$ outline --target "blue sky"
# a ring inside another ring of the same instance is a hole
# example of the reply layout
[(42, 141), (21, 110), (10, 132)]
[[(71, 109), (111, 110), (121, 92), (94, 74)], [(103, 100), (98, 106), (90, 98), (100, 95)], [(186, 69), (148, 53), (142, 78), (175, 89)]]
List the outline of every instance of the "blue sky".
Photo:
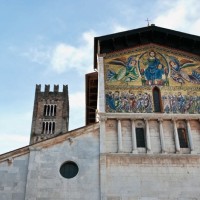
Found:
[(85, 84), (84, 80), (86, 72), (93, 72), (93, 43), (94, 37), (147, 26), (146, 18), (150, 18), (150, 22), (162, 27), (197, 35), (200, 33), (200, 4), (198, 0), (125, 0), (89, 0), (85, 1), (81, 0), (72, 1), (68, 0), (32, 0), (28, 1), (24, 0), (0, 0), (0, 29), (1, 33), (0, 38), (0, 106), (0, 154), (9, 151), (28, 145), (29, 141), (33, 108), (35, 87), (36, 84), (41, 84), (43, 90), (45, 84), (50, 84), (52, 90), (54, 84), (59, 84), (61, 90), (63, 84), (68, 84), (69, 89), (70, 109), (70, 130), (80, 127), (85, 125), (85, 115), (84, 98)]

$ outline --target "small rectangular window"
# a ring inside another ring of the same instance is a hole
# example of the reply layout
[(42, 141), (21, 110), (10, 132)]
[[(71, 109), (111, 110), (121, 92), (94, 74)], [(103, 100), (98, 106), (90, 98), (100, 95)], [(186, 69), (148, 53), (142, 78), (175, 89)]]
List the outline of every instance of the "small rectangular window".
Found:
[(137, 147), (145, 147), (145, 139), (144, 132), (144, 128), (136, 128), (136, 133)]
[(182, 148), (188, 148), (188, 142), (186, 130), (185, 128), (179, 128), (177, 129), (178, 133), (178, 135), (181, 149)]

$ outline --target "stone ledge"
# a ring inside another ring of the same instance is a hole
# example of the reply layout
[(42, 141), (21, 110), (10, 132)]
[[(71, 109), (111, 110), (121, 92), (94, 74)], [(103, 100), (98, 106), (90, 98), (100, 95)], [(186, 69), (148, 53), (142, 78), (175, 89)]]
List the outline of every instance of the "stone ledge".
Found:
[(98, 113), (98, 114), (100, 118), (115, 119), (131, 119), (135, 120), (139, 119), (154, 120), (162, 119), (171, 120), (199, 120), (200, 118), (200, 114), (175, 114), (157, 113)]

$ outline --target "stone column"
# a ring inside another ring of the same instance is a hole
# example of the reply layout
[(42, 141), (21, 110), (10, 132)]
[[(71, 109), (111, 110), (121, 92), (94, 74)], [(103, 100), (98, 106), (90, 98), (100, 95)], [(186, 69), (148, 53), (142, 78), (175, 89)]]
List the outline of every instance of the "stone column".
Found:
[(45, 134), (49, 133), (48, 132), (48, 122), (45, 122)]
[(151, 150), (150, 134), (149, 129), (149, 123), (148, 119), (145, 119), (146, 129), (146, 142), (147, 148), (146, 146), (147, 150), (147, 153), (152, 153)]
[(132, 118), (131, 123), (132, 130), (131, 128), (132, 134), (132, 153), (138, 154), (136, 153), (138, 153), (137, 150), (137, 146), (136, 135), (135, 122)]
[(191, 128), (189, 120), (186, 120), (187, 127), (187, 131), (189, 143), (190, 148), (191, 152), (191, 154), (194, 153), (194, 146), (191, 132)]
[(161, 118), (159, 121), (159, 127), (160, 135), (161, 147), (161, 151), (162, 153), (166, 153), (165, 144), (164, 138), (163, 125), (163, 121)]
[(47, 134), (49, 134), (49, 130), (50, 122), (47, 122)]
[(100, 119), (100, 153), (106, 153), (106, 123), (105, 123), (107, 119), (106, 118), (101, 116)]
[(175, 118), (173, 121), (173, 123), (174, 135), (175, 141), (175, 145), (176, 153), (180, 153), (180, 144), (178, 134), (176, 122)]
[(49, 123), (50, 127), (50, 134), (52, 134), (53, 124), (52, 120), (50, 123), (49, 121), (50, 125)]
[(119, 153), (123, 152), (122, 145), (122, 137), (121, 124), (121, 120), (120, 119), (116, 119), (118, 120), (118, 153)]
[(55, 105), (53, 105), (52, 110), (53, 108), (52, 112), (52, 116), (54, 116)]

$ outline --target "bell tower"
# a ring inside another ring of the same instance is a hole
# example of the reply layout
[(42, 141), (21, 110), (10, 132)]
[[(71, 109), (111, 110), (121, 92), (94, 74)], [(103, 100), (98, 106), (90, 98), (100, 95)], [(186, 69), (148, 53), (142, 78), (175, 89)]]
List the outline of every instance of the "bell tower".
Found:
[(68, 91), (68, 87), (67, 85), (63, 85), (63, 91), (59, 93), (59, 85), (54, 85), (54, 91), (50, 91), (50, 85), (45, 85), (45, 89), (42, 93), (41, 89), (41, 85), (36, 85), (35, 94), (35, 98), (33, 111), (32, 124), (30, 140), (30, 144), (32, 144), (55, 136), (64, 133), (68, 131), (69, 117), (69, 108)]

